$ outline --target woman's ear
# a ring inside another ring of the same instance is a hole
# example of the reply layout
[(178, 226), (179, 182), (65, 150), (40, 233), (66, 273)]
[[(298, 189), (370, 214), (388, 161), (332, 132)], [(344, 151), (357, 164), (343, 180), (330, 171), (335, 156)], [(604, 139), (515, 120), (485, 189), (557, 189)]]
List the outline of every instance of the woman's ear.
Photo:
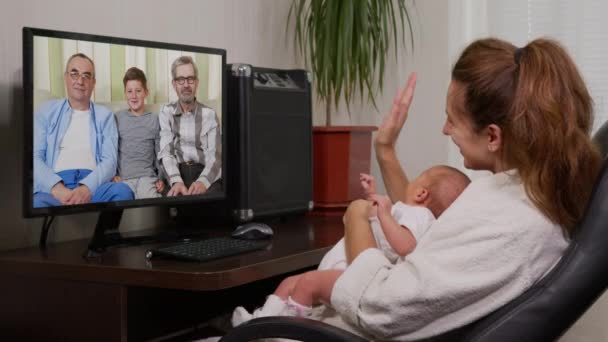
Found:
[(416, 203), (417, 204), (423, 204), (429, 197), (429, 191), (424, 187), (418, 187), (415, 192), (415, 195), (414, 200)]
[(496, 152), (500, 150), (502, 145), (502, 132), (501, 128), (497, 125), (495, 124), (491, 124), (485, 129), (487, 130), (488, 142), (488, 150), (491, 152)]

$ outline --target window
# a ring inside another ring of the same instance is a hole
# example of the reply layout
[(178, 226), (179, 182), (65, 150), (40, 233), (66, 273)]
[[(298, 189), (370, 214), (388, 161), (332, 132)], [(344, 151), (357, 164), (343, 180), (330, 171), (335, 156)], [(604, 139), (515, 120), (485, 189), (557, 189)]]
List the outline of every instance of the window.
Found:
[(519, 46), (523, 46), (528, 41), (541, 37), (549, 37), (557, 40), (566, 47), (576, 63), (585, 80), (594, 101), (596, 118), (593, 132), (608, 119), (608, 21), (605, 16), (608, 11), (608, 1), (602, 0), (519, 0), (513, 1), (487, 0), (489, 34), (508, 40)]
[[(450, 9), (449, 38), (450, 63), (453, 63), (463, 48), (475, 39), (492, 36), (507, 40), (518, 46), (522, 46), (535, 38), (546, 37), (559, 41), (570, 53), (582, 74), (594, 101), (595, 119), (592, 134), (608, 119), (608, 17), (608, 1), (604, 0), (463, 0), (449, 2)], [(457, 150), (450, 141), (448, 151), (448, 162), (451, 166), (462, 168), (462, 158)], [(467, 171), (468, 174), (474, 177), (475, 173)]]

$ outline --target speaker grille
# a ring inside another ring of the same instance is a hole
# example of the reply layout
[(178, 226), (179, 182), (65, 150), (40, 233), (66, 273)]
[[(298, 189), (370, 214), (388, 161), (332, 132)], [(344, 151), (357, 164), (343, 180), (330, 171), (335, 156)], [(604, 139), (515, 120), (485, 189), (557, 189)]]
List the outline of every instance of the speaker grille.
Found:
[[(235, 202), (242, 207), (237, 209), (253, 209), (254, 216), (261, 216), (307, 210), (313, 196), (312, 173), (312, 124), (309, 83), (300, 89), (255, 88), (251, 77), (230, 77), (230, 83), (246, 82), (246, 86), (231, 86), (235, 91), (248, 93), (231, 97), (238, 100), (239, 113), (230, 113), (231, 119), (238, 118), (238, 129), (232, 130), (231, 141), (238, 139), (243, 149), (238, 170), (230, 171), (242, 173), (238, 178), (234, 194), (240, 196)], [(294, 79), (305, 80), (304, 70), (288, 71)]]
[(306, 208), (312, 197), (311, 139), (310, 118), (310, 106), (305, 92), (254, 90), (251, 103), (252, 110), (250, 116), (251, 127), (250, 142), (250, 165), (254, 165), (249, 182), (252, 186), (250, 193), (250, 200), (258, 210), (263, 211), (301, 207)]

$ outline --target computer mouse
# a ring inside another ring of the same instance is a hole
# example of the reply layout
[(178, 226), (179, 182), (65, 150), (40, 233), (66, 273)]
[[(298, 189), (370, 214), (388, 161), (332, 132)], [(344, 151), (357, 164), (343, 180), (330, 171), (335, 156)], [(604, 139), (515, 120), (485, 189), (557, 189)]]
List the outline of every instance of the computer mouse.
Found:
[(237, 226), (236, 228), (231, 234), (232, 237), (242, 239), (252, 240), (265, 239), (270, 239), (273, 235), (273, 231), (271, 227), (264, 223), (256, 222), (250, 222)]

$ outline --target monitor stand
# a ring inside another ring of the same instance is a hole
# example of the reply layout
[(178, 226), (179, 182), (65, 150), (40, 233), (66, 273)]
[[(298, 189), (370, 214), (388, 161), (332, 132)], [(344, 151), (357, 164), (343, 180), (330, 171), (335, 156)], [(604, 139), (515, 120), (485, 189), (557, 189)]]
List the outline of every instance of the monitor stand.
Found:
[[(123, 210), (116, 210), (114, 211), (102, 211), (100, 212), (93, 236), (90, 241), (87, 250), (84, 254), (85, 257), (91, 257), (98, 256), (105, 251), (107, 247), (117, 244), (116, 239), (110, 239), (106, 232), (118, 229), (122, 216)], [(54, 220), (55, 216), (45, 216), (43, 222), (39, 242), (39, 248), (45, 250), (47, 246), (47, 240), (48, 234)], [(144, 237), (136, 237), (141, 240)]]
[(43, 221), (39, 242), (39, 248), (42, 249), (46, 249), (46, 243), (48, 235), (48, 233), (52, 224), (54, 220), (55, 216), (45, 216)]
[[(83, 256), (86, 258), (93, 258), (101, 256), (108, 248), (113, 247), (141, 245), (147, 243), (172, 242), (182, 242), (187, 241), (193, 238), (205, 238), (205, 233), (200, 231), (196, 232), (189, 230), (182, 230), (175, 227), (166, 227), (167, 229), (150, 234), (143, 233), (142, 235), (131, 235), (127, 236), (120, 233), (118, 229), (123, 213), (123, 209), (118, 210), (106, 211), (100, 212), (93, 236), (90, 241), (88, 247)], [(137, 232), (132, 233), (137, 234)]]
[[(121, 234), (118, 229), (122, 218), (123, 209), (105, 210), (100, 212), (93, 235), (82, 257), (91, 258), (99, 257), (111, 247), (130, 246), (148, 243), (173, 242), (181, 242), (209, 237), (203, 228), (192, 229), (192, 223), (187, 220), (179, 220), (174, 224), (170, 224), (159, 231), (152, 232), (148, 231), (137, 235), (137, 231)], [(43, 221), (39, 244), (40, 249), (46, 249), (46, 244), (48, 233), (54, 220), (54, 216), (46, 216)], [(226, 226), (226, 223), (212, 222), (208, 222), (217, 225)]]
[(117, 244), (112, 242), (106, 232), (117, 230), (121, 221), (123, 210), (118, 210), (114, 211), (101, 211), (92, 237), (89, 243), (88, 247), (83, 256), (86, 258), (97, 257), (104, 253), (108, 247)]

